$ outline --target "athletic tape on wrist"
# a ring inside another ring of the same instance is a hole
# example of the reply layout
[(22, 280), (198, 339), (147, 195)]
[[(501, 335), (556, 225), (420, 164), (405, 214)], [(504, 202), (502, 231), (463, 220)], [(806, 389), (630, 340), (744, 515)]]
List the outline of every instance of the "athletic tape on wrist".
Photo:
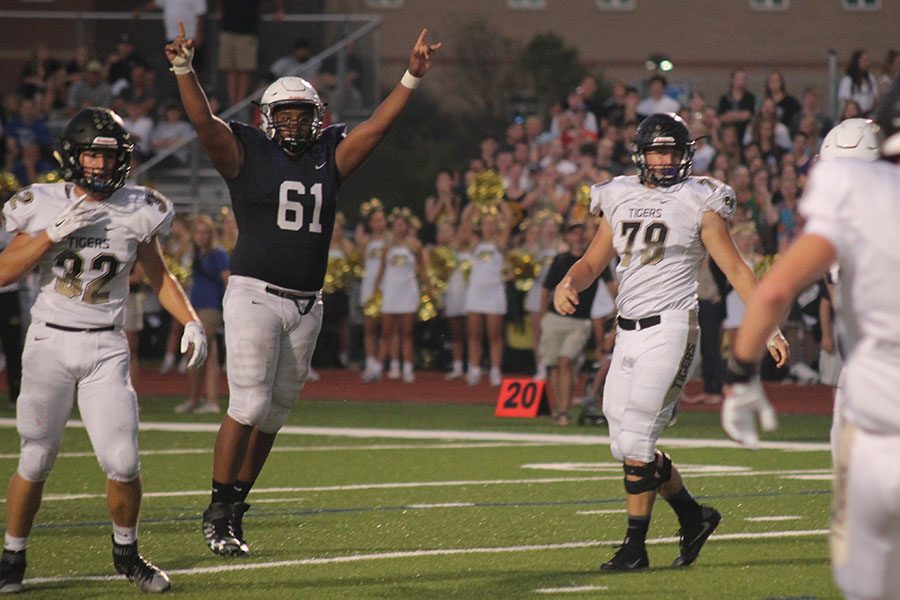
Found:
[(421, 77), (417, 77), (411, 74), (409, 70), (407, 70), (401, 79), (400, 84), (405, 87), (411, 90), (415, 90), (421, 81)]

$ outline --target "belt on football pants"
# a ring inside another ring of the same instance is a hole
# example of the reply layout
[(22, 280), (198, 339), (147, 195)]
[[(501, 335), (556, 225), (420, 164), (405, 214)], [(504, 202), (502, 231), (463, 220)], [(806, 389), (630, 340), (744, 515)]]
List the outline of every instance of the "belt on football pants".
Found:
[[(319, 297), (319, 293), (309, 294), (305, 294), (284, 290), (266, 285), (265, 291), (270, 294), (293, 301), (297, 307), (301, 316), (309, 313), (312, 309)], [(305, 302), (305, 306), (300, 304)]]
[(44, 323), (47, 327), (63, 331), (70, 332), (103, 332), (115, 330), (115, 326), (113, 325), (95, 328), (79, 328), (71, 327), (50, 323)]
[(619, 327), (625, 330), (629, 330), (629, 331), (637, 329), (641, 330), (661, 324), (661, 315), (654, 315), (641, 319), (629, 319), (619, 316), (617, 318), (617, 322)]

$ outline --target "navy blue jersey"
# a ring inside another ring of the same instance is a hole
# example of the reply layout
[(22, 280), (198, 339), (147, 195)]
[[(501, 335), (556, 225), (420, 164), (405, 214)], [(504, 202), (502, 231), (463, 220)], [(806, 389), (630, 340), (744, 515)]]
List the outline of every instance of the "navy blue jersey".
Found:
[(327, 127), (317, 142), (297, 157), (290, 156), (275, 142), (268, 139), (262, 131), (233, 121), (230, 127), (244, 148), (244, 159), (241, 171), (235, 179), (227, 181), (239, 234), (231, 259), (231, 272), (236, 275), (248, 276), (288, 289), (313, 292), (321, 289), (326, 272), (329, 246), (335, 219), (336, 195), (340, 184), (335, 161), (335, 149), (345, 136), (345, 125), (338, 124)]

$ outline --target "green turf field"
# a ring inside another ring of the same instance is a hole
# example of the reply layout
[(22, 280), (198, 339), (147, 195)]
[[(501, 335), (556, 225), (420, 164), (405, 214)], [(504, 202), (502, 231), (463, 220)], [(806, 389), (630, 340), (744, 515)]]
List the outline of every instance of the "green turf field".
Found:
[[(601, 438), (606, 428), (553, 427), (547, 420), (500, 420), (493, 417), (493, 407), (300, 402), (248, 501), (253, 505), (244, 522), (252, 557), (226, 560), (212, 555), (201, 540), (199, 516), (208, 501), (212, 446), (218, 417), (173, 416), (174, 399), (143, 398), (141, 443), (145, 493), (140, 536), (142, 552), (169, 573), (178, 598), (547, 598), (838, 598), (828, 567), (826, 533), (830, 500), (830, 456), (827, 447), (829, 417), (782, 417), (776, 447), (747, 452), (726, 443), (715, 414), (685, 413), (660, 444), (681, 468), (691, 492), (723, 512), (723, 522), (693, 567), (677, 570), (667, 567), (677, 554), (676, 519), (666, 503), (659, 501), (649, 535), (651, 570), (635, 574), (601, 574), (596, 568), (611, 555), (624, 533), (622, 474)], [(27, 598), (118, 598), (140, 594), (137, 588), (112, 574), (108, 519), (104, 499), (105, 484), (83, 429), (69, 428), (28, 548)], [(5, 482), (15, 469), (18, 444), (9, 407), (0, 408), (0, 480)]]

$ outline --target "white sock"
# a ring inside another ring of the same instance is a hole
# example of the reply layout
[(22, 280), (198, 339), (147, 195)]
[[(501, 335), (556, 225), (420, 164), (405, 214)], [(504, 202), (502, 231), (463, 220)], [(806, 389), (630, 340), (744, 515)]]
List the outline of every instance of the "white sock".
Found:
[(25, 551), (27, 544), (27, 537), (16, 537), (12, 536), (8, 533), (5, 533), (4, 549), (16, 552)]
[(479, 366), (475, 366), (471, 364), (469, 364), (468, 371), (469, 374), (476, 375), (480, 375), (481, 373), (481, 369)]
[(171, 353), (166, 353), (163, 360), (168, 363), (174, 363), (175, 359), (175, 355)]
[(133, 527), (124, 527), (113, 524), (113, 537), (116, 544), (123, 545), (129, 545), (137, 541), (137, 526)]
[(463, 369), (463, 364), (461, 360), (454, 360), (453, 363), (452, 369), (454, 373), (462, 373)]
[(501, 372), (499, 367), (491, 367), (490, 372), (491, 377), (498, 376), (500, 376)]
[(373, 357), (367, 356), (365, 360), (366, 367), (365, 367), (367, 371), (374, 372), (376, 369), (376, 359)]
[(399, 372), (400, 370), (400, 361), (398, 360), (391, 360), (390, 366), (390, 370), (393, 372)]
[(403, 372), (409, 374), (413, 373), (413, 363), (408, 361), (404, 361), (403, 366)]

